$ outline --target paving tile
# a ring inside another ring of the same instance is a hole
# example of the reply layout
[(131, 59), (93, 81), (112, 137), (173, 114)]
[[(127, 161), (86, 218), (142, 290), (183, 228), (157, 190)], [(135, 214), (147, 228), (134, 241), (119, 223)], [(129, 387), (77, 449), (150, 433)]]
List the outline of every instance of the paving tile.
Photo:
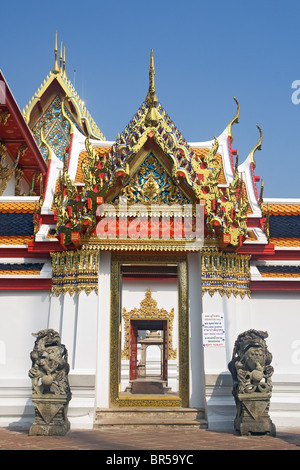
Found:
[(144, 451), (148, 450), (165, 451), (229, 450), (300, 450), (300, 429), (296, 429), (277, 431), (276, 437), (264, 435), (241, 436), (233, 431), (216, 432), (200, 429), (156, 428), (151, 427), (135, 428), (116, 428), (104, 430), (72, 430), (65, 436), (61, 437), (29, 436), (27, 430), (18, 430), (0, 429), (0, 450), (87, 450)]

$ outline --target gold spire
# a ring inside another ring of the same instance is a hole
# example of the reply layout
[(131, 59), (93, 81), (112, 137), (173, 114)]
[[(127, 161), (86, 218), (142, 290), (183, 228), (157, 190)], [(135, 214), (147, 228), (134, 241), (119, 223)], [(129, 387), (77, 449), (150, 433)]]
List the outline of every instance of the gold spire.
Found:
[(158, 102), (155, 91), (155, 79), (154, 81), (155, 76), (154, 61), (153, 53), (153, 49), (151, 49), (150, 59), (149, 78), (149, 88), (148, 93), (145, 100), (145, 103), (148, 108), (155, 107), (156, 107)]
[(55, 46), (54, 50), (55, 58), (54, 66), (53, 67), (52, 72), (55, 74), (59, 73), (59, 68), (57, 60), (57, 32), (56, 30), (55, 42)]
[(66, 78), (66, 74), (65, 63), (65, 47), (64, 45), (63, 56), (63, 78)]
[(148, 109), (149, 108), (146, 116), (145, 121), (148, 126), (153, 126), (157, 125), (160, 116), (157, 110), (155, 109), (158, 103), (158, 101), (155, 90), (155, 79), (154, 81), (155, 73), (154, 64), (153, 49), (151, 49), (150, 59), (149, 76), (149, 87), (147, 95), (145, 99), (145, 103)]

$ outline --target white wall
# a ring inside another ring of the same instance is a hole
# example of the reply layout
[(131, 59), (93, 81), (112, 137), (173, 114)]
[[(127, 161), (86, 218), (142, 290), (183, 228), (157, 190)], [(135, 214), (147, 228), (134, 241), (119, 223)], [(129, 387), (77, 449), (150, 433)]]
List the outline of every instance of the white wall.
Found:
[(238, 298), (216, 295), (211, 297), (206, 293), (203, 299), (203, 311), (207, 313), (224, 313), (225, 323), (225, 347), (204, 348), (207, 402), (210, 420), (213, 424), (218, 422), (229, 425), (235, 413), (235, 405), (231, 395), (232, 389), (231, 375), (228, 370), (228, 364), (231, 359), (235, 340), (239, 334), (249, 329), (268, 331), (267, 346), (273, 356), (272, 365), (275, 371), (272, 377), (273, 385), (273, 390), (271, 402), (271, 417), (275, 424), (281, 425), (285, 423), (292, 425), (299, 420), (300, 414), (300, 293), (292, 293), (272, 292), (258, 293), (252, 292), (252, 297)]
[(9, 377), (27, 377), (31, 366), (30, 353), (34, 346), (35, 339), (31, 334), (47, 327), (50, 298), (50, 294), (46, 291), (1, 291), (0, 298), (0, 341), (2, 353), (0, 359), (0, 378)]
[(0, 426), (16, 425), (29, 426), (33, 421), (33, 410), (31, 398), (31, 379), (27, 376), (32, 364), (30, 357), (30, 353), (34, 346), (35, 339), (31, 334), (47, 327), (50, 298), (49, 292), (43, 291), (1, 291), (0, 298)]

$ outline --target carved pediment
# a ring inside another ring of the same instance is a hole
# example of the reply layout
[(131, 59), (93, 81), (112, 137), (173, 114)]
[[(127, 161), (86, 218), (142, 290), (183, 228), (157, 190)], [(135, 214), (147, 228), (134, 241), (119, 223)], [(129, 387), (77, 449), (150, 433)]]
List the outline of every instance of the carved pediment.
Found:
[(178, 184), (176, 184), (152, 152), (151, 152), (141, 165), (138, 170), (125, 186), (120, 193), (115, 199), (114, 202), (118, 201), (120, 196), (125, 197), (128, 205), (140, 203), (145, 205), (158, 204), (165, 204), (169, 205), (174, 204), (188, 204), (190, 201), (180, 188)]

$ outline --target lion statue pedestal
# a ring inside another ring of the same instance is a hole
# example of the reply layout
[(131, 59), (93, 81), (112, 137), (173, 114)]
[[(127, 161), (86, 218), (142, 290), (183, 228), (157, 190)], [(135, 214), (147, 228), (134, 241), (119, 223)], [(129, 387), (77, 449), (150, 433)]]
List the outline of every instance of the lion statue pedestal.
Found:
[(234, 423), (235, 429), (239, 431), (242, 435), (257, 433), (269, 434), (275, 436), (276, 432), (275, 427), (269, 416), (270, 401), (272, 393), (272, 384), (271, 377), (274, 371), (271, 365), (272, 356), (267, 347), (265, 339), (269, 335), (265, 332), (254, 330), (248, 330), (238, 336), (234, 347), (232, 359), (228, 365), (230, 371), (233, 379), (233, 394), (236, 404), (237, 411)]
[(67, 410), (71, 395), (68, 379), (69, 367), (67, 349), (61, 343), (60, 337), (57, 332), (51, 329), (45, 329), (33, 335), (37, 338), (35, 342), (34, 348), (30, 355), (32, 362), (32, 366), (29, 372), (29, 376), (32, 380), (32, 400), (34, 405), (35, 415), (35, 420), (29, 431), (29, 435), (62, 436), (66, 434), (70, 428), (70, 424), (67, 417)]

